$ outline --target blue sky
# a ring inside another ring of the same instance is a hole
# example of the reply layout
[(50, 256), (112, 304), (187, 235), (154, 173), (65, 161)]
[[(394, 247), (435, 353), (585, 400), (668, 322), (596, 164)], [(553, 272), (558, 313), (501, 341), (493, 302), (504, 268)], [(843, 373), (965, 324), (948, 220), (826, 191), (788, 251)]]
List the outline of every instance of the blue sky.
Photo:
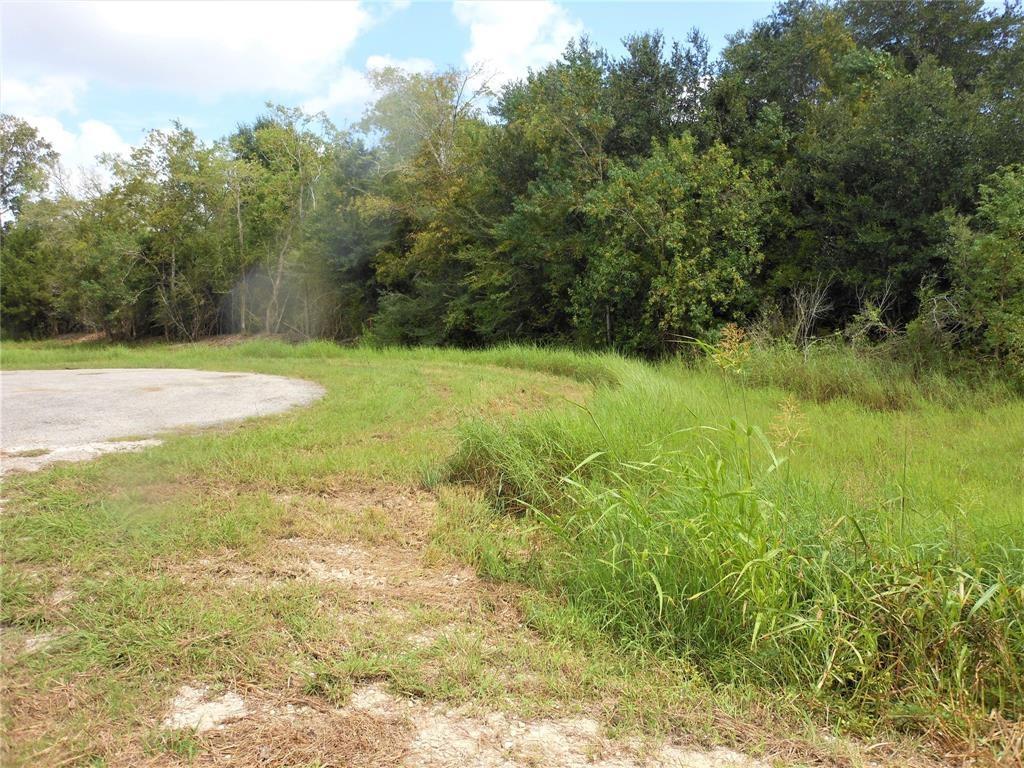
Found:
[(393, 2), (333, 3), (157, 2), (115, 3), (5, 2), (0, 8), (2, 73), (0, 77), (0, 108), (29, 120), (56, 146), (70, 170), (88, 165), (97, 152), (124, 152), (151, 128), (163, 127), (176, 117), (207, 139), (216, 139), (258, 114), (267, 100), (324, 111), (341, 126), (357, 119), (374, 94), (365, 76), (368, 68), (394, 64), (420, 70), (480, 64), (498, 83), (519, 77), (557, 57), (568, 40), (583, 33), (615, 55), (622, 51), (620, 40), (627, 33), (660, 29), (670, 38), (682, 39), (693, 26), (703, 30), (716, 52), (731, 34), (771, 12), (767, 2), (521, 2)]

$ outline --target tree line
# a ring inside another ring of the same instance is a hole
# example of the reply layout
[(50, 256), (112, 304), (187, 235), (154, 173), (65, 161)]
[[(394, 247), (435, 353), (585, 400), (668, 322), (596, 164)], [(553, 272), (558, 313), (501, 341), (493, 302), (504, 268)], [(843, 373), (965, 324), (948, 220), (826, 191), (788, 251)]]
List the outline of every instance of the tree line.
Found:
[(754, 326), (802, 345), (825, 333), (875, 343), (898, 338), (925, 354), (968, 356), (1024, 368), (1024, 14), (1018, 0), (996, 10), (977, 0), (824, 3), (791, 0), (731, 39), (715, 60), (699, 30), (678, 42), (652, 31), (624, 38), (625, 53), (615, 57), (584, 38), (571, 42), (559, 60), (497, 90), (476, 70), (416, 74), (388, 68), (371, 73), (378, 96), (360, 122), (341, 130), (321, 116), (277, 105), (218, 142), (203, 142), (183, 124), (152, 132), (126, 157), (104, 158), (107, 180), (75, 194), (62, 188), (53, 150), (24, 121), (4, 115), (1, 132), (3, 228), (2, 321), (5, 336), (48, 336), (76, 330), (100, 330), (117, 339), (153, 335), (189, 340), (213, 333), (279, 333), (395, 343), (475, 346), (511, 340), (566, 343), (657, 357), (696, 339), (713, 339), (727, 323)]

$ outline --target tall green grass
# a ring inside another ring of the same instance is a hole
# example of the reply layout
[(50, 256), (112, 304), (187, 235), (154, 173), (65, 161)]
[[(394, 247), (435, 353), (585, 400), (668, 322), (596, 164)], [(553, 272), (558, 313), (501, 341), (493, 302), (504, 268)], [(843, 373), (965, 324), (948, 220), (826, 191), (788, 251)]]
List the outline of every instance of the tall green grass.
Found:
[[(450, 476), (483, 485), (504, 510), (525, 514), (541, 531), (527, 577), (565, 595), (623, 641), (686, 657), (703, 668), (713, 680), (785, 686), (841, 705), (860, 718), (929, 727), (943, 714), (946, 727), (965, 735), (971, 721), (994, 710), (1011, 719), (1024, 716), (1024, 475), (1021, 471), (1024, 407), (1018, 400), (998, 407), (993, 418), (950, 410), (915, 392), (913, 414), (885, 413), (846, 398), (800, 405), (808, 434), (791, 441), (776, 427), (792, 402), (776, 389), (750, 388), (713, 372), (636, 365), (620, 376), (620, 387), (600, 390), (592, 403), (571, 413), (531, 415), (511, 425), (479, 422), (464, 429), (461, 451), (450, 464)], [(981, 489), (992, 507), (967, 515), (961, 487)], [(950, 482), (947, 455), (959, 448), (971, 466)]]
[(746, 345), (747, 358), (743, 364), (743, 373), (752, 385), (780, 387), (809, 400), (824, 403), (839, 399), (846, 399), (877, 411), (893, 411), (914, 408), (930, 403), (950, 408), (976, 408), (1010, 401), (1021, 395), (1020, 386), (998, 368), (966, 370), (954, 374), (932, 364), (917, 365), (906, 353), (883, 345), (855, 352), (840, 342), (827, 340), (802, 351), (790, 344), (781, 342)]

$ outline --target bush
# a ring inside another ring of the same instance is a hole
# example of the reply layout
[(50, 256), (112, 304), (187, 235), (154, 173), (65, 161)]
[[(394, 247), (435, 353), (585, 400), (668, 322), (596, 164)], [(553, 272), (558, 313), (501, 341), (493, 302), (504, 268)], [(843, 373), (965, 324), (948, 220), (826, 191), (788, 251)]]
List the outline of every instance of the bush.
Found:
[(981, 200), (971, 228), (961, 220), (954, 229), (955, 246), (952, 261), (953, 295), (962, 314), (963, 322), (980, 343), (981, 351), (994, 356), (1024, 381), (1024, 165), (1006, 167), (990, 178), (990, 183), (979, 188)]

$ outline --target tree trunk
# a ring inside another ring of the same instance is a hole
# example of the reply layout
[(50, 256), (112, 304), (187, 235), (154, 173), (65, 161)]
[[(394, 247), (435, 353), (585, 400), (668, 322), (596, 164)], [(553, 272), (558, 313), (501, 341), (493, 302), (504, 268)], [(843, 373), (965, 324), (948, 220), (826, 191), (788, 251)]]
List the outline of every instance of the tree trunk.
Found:
[(278, 312), (278, 303), (281, 285), (283, 281), (285, 263), (292, 233), (291, 227), (289, 227), (283, 245), (279, 251), (275, 275), (272, 283), (271, 296), (268, 302), (266, 318), (267, 332), (278, 333), (280, 326), (281, 319), (279, 315), (275, 318), (274, 314)]
[(240, 303), (240, 331), (244, 336), (247, 332), (247, 279), (244, 269), (239, 283)]

